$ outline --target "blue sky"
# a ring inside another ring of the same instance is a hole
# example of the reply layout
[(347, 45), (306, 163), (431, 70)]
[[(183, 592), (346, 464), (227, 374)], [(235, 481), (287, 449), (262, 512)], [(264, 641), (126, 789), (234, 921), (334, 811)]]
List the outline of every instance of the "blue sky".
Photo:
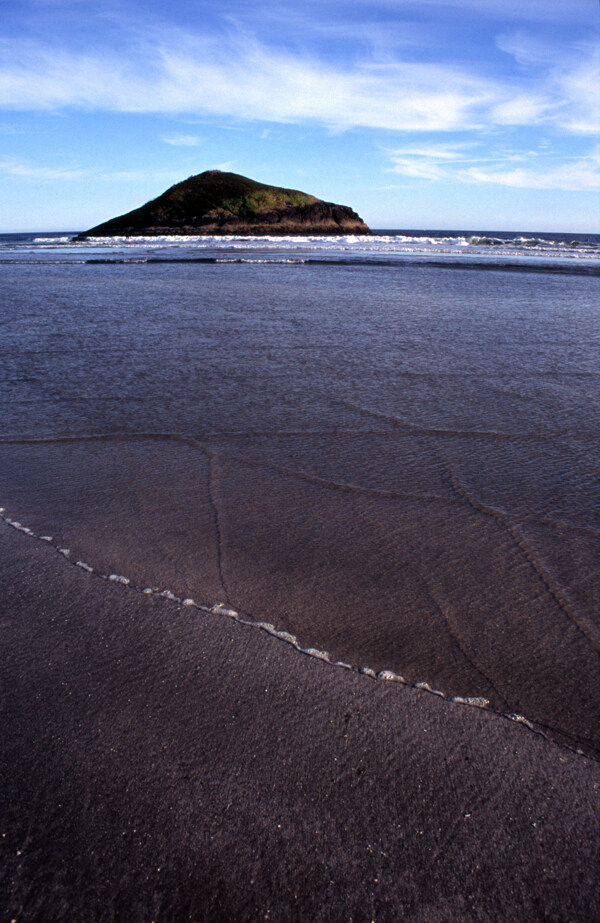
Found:
[(138, 206), (181, 179), (211, 168), (228, 169), (268, 183), (302, 189), (325, 199), (353, 206), (373, 228), (442, 228), (600, 232), (600, 8), (598, 0), (292, 0), (174, 0), (169, 4), (152, 0), (3, 0), (0, 38), (0, 230), (79, 230)]

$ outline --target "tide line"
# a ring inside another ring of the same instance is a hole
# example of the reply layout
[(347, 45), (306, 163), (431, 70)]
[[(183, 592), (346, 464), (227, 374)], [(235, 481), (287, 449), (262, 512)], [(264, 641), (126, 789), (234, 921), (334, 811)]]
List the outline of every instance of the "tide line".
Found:
[(553, 744), (599, 762), (596, 758), (588, 755), (582, 750), (554, 740), (538, 725), (518, 713), (498, 712), (490, 708), (490, 701), (482, 695), (451, 696), (440, 690), (435, 689), (426, 681), (411, 682), (401, 675), (387, 669), (377, 671), (367, 666), (357, 668), (345, 662), (333, 659), (330, 652), (311, 647), (303, 647), (296, 636), (265, 621), (257, 621), (246, 618), (235, 609), (221, 602), (206, 606), (189, 597), (182, 598), (169, 589), (154, 586), (138, 587), (128, 577), (117, 574), (103, 574), (87, 562), (72, 559), (70, 549), (58, 546), (53, 536), (40, 535), (7, 515), (5, 507), (0, 507), (0, 520), (15, 530), (48, 544), (71, 564), (98, 578), (146, 596), (159, 597), (187, 608), (194, 608), (202, 613), (227, 617), (245, 626), (260, 630), (295, 648), (299, 653), (324, 662), (332, 666), (356, 672), (377, 681), (395, 683), (442, 698), (451, 704), (493, 711), (497, 716), (519, 724)]

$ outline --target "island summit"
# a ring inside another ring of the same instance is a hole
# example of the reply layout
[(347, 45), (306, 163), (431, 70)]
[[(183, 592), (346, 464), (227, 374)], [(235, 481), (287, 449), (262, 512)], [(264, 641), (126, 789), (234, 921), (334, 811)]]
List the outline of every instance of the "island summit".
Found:
[(77, 239), (100, 236), (225, 235), (255, 236), (276, 235), (322, 235), (371, 234), (370, 229), (351, 208), (324, 201), (303, 192), (264, 184), (234, 173), (209, 170), (189, 178), (171, 187), (159, 196), (138, 208), (96, 226), (80, 234)]

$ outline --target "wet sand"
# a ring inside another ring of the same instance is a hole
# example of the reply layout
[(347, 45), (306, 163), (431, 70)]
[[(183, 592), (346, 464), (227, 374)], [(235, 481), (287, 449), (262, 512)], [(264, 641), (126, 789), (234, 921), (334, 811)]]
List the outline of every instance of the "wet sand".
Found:
[(592, 920), (600, 915), (600, 765), (492, 712), (450, 703), (423, 691), (361, 675), (308, 657), (260, 630), (99, 579), (76, 566), (47, 545), (0, 522), (0, 628), (4, 644), (1, 709), (2, 803), (0, 899), (7, 920), (310, 920), (321, 921)]
[[(324, 458), (325, 437), (211, 438), (196, 440), (179, 435), (76, 438), (0, 445), (0, 473), (7, 516), (45, 536), (100, 574), (123, 576), (140, 590), (153, 587), (210, 608), (220, 601), (250, 622), (265, 622), (296, 637), (300, 648), (316, 648), (358, 670), (393, 671), (412, 685), (426, 683), (447, 697), (482, 698), (499, 714), (519, 714), (562, 744), (600, 758), (600, 639), (597, 595), (600, 591), (594, 505), (587, 506), (581, 488), (569, 502), (568, 514), (544, 513), (543, 502), (554, 508), (553, 490), (559, 497), (558, 473), (566, 453), (534, 455), (527, 472), (513, 459), (515, 449), (482, 448), (475, 463), (485, 472), (479, 478), (469, 470), (464, 448), (459, 462), (453, 460), (445, 438), (446, 457), (437, 463), (414, 445), (418, 438), (369, 436), (368, 466), (357, 467), (357, 437), (336, 437), (332, 459)], [(523, 512), (519, 486), (525, 484), (531, 516)], [(577, 470), (582, 481), (590, 462), (580, 461)], [(337, 480), (326, 470), (336, 464)], [(500, 464), (510, 458), (509, 474)]]
[[(281, 265), (121, 264), (36, 263), (42, 251), (1, 267), (4, 301), (0, 401), (0, 505), (0, 631), (2, 636), (0, 906), (10, 921), (336, 921), (586, 920), (599, 919), (600, 595), (598, 456), (600, 425), (598, 279), (534, 272), (463, 271), (424, 266)], [(210, 610), (219, 600), (248, 620), (297, 636), (295, 644)], [(352, 667), (337, 667), (297, 649), (317, 648)], [(486, 710), (457, 703), (455, 697), (490, 701)], [(402, 675), (406, 683), (374, 678), (380, 670)]]

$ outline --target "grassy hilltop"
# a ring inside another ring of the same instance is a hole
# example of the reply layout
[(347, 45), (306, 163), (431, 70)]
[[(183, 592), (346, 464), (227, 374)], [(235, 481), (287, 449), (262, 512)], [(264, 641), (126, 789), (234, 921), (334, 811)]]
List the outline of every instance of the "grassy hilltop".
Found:
[(299, 207), (316, 203), (320, 200), (311, 195), (295, 190), (267, 185), (237, 174), (217, 171), (207, 171), (176, 185), (159, 197), (156, 201), (166, 200), (173, 203), (179, 200), (184, 204), (194, 205), (197, 214), (206, 214), (214, 217), (228, 213), (236, 216), (245, 218), (286, 207)]

